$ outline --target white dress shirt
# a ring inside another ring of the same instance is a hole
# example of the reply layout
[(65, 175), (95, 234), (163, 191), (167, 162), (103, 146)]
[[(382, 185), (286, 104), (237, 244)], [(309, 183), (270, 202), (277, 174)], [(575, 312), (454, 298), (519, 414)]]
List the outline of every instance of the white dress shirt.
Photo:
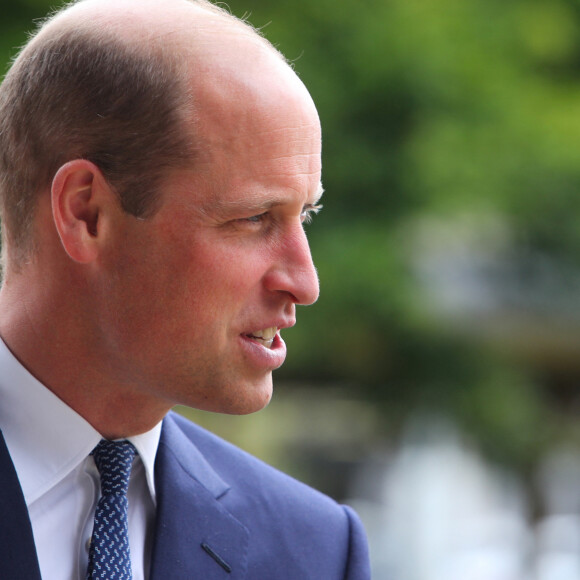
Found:
[[(41, 573), (43, 580), (85, 580), (88, 560), (88, 546), (91, 535), (95, 508), (100, 495), (100, 479), (93, 458), (88, 456), (102, 436), (83, 418), (45, 387), (25, 369), (0, 339), (0, 426), (18, 475), (30, 515)], [(134, 461), (128, 493), (129, 505), (129, 537), (134, 580), (144, 580), (148, 578), (155, 511), (154, 463), (161, 430), (161, 423), (148, 432), (128, 439), (139, 452)]]

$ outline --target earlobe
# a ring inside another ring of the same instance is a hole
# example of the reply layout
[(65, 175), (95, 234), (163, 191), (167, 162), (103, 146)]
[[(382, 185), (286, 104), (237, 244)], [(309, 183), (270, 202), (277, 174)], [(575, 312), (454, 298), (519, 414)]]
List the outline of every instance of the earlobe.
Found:
[(101, 217), (105, 197), (103, 189), (107, 189), (108, 185), (97, 166), (86, 160), (78, 159), (69, 162), (59, 168), (53, 180), (51, 191), (51, 202), (54, 222), (63, 246), (70, 258), (80, 263), (89, 263), (95, 259), (99, 250)]

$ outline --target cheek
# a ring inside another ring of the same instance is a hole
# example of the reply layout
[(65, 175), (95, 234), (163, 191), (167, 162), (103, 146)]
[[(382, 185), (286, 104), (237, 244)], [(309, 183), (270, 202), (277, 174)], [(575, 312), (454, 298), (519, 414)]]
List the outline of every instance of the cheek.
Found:
[(173, 227), (157, 233), (157, 240), (163, 239), (164, 243), (151, 248), (141, 248), (138, 256), (130, 256), (128, 267), (135, 267), (140, 273), (132, 285), (138, 301), (148, 301), (149, 317), (161, 326), (165, 317), (165, 326), (175, 325), (176, 330), (191, 323), (209, 326), (222, 326), (260, 296), (261, 283), (267, 270), (270, 259), (268, 252), (257, 240), (252, 241), (223, 237), (223, 233), (210, 229), (191, 231), (191, 235), (185, 237), (181, 234), (187, 229), (173, 222)]
[(245, 294), (259, 286), (267, 270), (269, 261), (267, 253), (252, 245), (236, 241), (226, 244), (205, 244), (198, 247), (196, 252), (191, 254), (190, 261), (191, 278), (197, 280), (200, 290), (207, 292), (212, 296), (227, 296), (228, 301), (236, 301), (236, 297), (242, 298)]

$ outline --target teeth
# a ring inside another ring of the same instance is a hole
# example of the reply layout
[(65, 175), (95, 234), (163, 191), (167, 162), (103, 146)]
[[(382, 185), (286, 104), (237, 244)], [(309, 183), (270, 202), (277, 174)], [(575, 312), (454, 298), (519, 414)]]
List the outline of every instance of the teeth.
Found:
[(256, 331), (249, 335), (250, 337), (254, 339), (261, 344), (268, 348), (271, 348), (275, 337), (278, 331), (278, 327), (271, 327), (260, 331)]
[(268, 340), (270, 340), (274, 338), (277, 332), (277, 327), (272, 327), (266, 329), (251, 333), (253, 334), (251, 335), (257, 338), (262, 338)]

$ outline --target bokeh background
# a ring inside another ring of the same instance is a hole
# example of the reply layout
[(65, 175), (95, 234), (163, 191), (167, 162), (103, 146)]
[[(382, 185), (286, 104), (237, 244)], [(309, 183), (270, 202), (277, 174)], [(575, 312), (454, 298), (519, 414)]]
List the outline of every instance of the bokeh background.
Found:
[[(298, 326), (284, 333), (290, 351), (286, 365), (276, 373), (276, 393), (269, 408), (251, 417), (229, 417), (181, 410), (200, 423), (358, 510), (370, 535), (374, 578), (409, 580), (579, 580), (580, 571), (580, 3), (569, 0), (229, 0), (231, 12), (247, 18), (286, 55), (311, 92), (319, 110), (324, 131), (324, 210), (307, 229), (321, 281), (321, 296), (316, 306), (300, 309)], [(0, 58), (6, 66), (34, 22), (59, 3), (48, 0), (3, 0), (0, 9)]]

